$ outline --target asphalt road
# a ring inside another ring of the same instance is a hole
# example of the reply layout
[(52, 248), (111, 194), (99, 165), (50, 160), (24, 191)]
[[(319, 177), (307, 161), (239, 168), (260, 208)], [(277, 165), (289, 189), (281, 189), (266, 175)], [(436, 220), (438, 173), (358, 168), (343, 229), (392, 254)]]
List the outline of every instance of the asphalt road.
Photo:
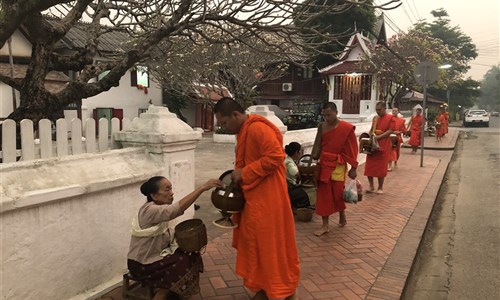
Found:
[(492, 116), (489, 128), (473, 127), (464, 128), (443, 183), (412, 271), (401, 299), (438, 299), (469, 300), (473, 299), (496, 300), (500, 299), (500, 131), (500, 118)]

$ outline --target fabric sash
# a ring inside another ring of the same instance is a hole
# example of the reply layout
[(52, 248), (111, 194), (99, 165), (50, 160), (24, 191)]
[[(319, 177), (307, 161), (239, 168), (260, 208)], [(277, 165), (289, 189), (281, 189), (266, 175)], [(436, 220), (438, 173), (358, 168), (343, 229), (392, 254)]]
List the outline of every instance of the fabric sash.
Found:
[(132, 236), (139, 237), (151, 237), (156, 238), (156, 236), (164, 234), (167, 230), (169, 233), (170, 241), (169, 245), (160, 252), (160, 256), (165, 257), (163, 256), (172, 255), (178, 247), (174, 236), (170, 234), (169, 225), (168, 227), (169, 221), (163, 222), (153, 226), (143, 229), (139, 226), (138, 218), (133, 218), (130, 232)]

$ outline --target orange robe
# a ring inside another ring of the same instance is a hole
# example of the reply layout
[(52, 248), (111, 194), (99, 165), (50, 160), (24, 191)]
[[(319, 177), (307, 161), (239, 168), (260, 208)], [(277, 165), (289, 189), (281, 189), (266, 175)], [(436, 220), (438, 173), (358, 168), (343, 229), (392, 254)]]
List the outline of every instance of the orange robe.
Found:
[[(392, 148), (392, 144), (389, 136), (386, 137), (378, 140), (380, 146), (380, 150), (372, 154), (367, 155), (365, 167), (364, 175), (370, 177), (387, 177), (388, 168), (387, 168), (390, 155)], [(386, 114), (382, 117), (378, 117), (375, 133), (379, 135), (391, 129), (394, 131), (395, 129), (395, 123), (393, 115), (389, 114)]]
[[(351, 124), (341, 120), (337, 127), (326, 132), (322, 132), (321, 143), (321, 147), (320, 162), (321, 168), (320, 177), (317, 190), (316, 213), (321, 216), (328, 216), (336, 212), (343, 211), (346, 207), (343, 196), (345, 180), (339, 181), (332, 180), (332, 172), (338, 164), (344, 164), (348, 163), (356, 169), (358, 165), (357, 158), (358, 150), (358, 146), (355, 134), (355, 127)], [(347, 172), (347, 165), (345, 169)]]
[(392, 149), (390, 157), (390, 161), (396, 161), (399, 159), (400, 155), (400, 147), (403, 141), (402, 137), (402, 133), (403, 133), (407, 131), (405, 124), (405, 119), (397, 117), (395, 117), (394, 116), (395, 120), (396, 131), (400, 131), (401, 133), (397, 134), (397, 147)]
[(284, 298), (296, 292), (300, 278), (300, 267), (295, 235), (295, 225), (287, 188), (285, 167), (283, 163), (285, 156), (282, 144), (283, 137), (278, 128), (262, 116), (250, 114), (237, 135), (237, 143), (235, 169), (242, 169), (242, 179), (241, 186), (246, 202), (243, 211), (233, 219), (240, 225), (233, 231), (233, 247), (237, 248), (236, 263), (236, 273), (244, 279), (244, 286), (255, 292), (263, 289), (269, 298)]
[(436, 126), (436, 135), (437, 137), (441, 137), (444, 136), (445, 132), (445, 128), (446, 118), (444, 115), (445, 114), (438, 114), (436, 118), (436, 122), (438, 122), (441, 124), (438, 129)]
[(421, 145), (421, 140), (422, 120), (423, 120), (422, 115), (416, 115), (411, 118), (410, 132), (411, 132), (409, 143), (409, 145), (416, 147)]
[(449, 112), (445, 111), (447, 112), (444, 112), (445, 120), (444, 124), (443, 122), (444, 128), (444, 134), (447, 134), (448, 133), (449, 121)]

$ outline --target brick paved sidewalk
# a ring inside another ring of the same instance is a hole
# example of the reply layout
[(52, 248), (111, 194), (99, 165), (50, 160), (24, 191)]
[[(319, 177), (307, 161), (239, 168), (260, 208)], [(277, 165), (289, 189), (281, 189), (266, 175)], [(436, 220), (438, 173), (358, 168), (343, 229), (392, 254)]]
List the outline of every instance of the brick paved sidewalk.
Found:
[[(457, 138), (460, 132), (460, 127), (449, 127), (449, 132), (443, 137), (441, 141), (437, 141), (435, 136), (430, 137), (428, 136), (424, 137), (424, 149), (435, 150), (454, 150)], [(411, 148), (411, 146), (407, 144), (407, 140), (406, 143), (403, 143), (402, 148)]]
[[(448, 162), (443, 167), (438, 158), (426, 157), (423, 168), (419, 167), (419, 156), (408, 154), (409, 149), (403, 149), (398, 167), (387, 176), (383, 195), (365, 194), (363, 201), (355, 205), (348, 205), (347, 216), (348, 224), (343, 228), (337, 227), (338, 215), (333, 215), (330, 232), (318, 238), (312, 233), (321, 225), (321, 218), (316, 216), (308, 223), (296, 222), (297, 242), (301, 263), (301, 278), (298, 294), (301, 300), (314, 299), (399, 299), (407, 276), (410, 269), (431, 208)], [(205, 271), (201, 276), (201, 293), (191, 299), (249, 299), (253, 293), (244, 288), (241, 279), (235, 275), (235, 250), (230, 247), (232, 233), (229, 231), (209, 241), (204, 257)], [(426, 205), (426, 212), (415, 214), (417, 218), (411, 218), (428, 186), (434, 186), (428, 196), (431, 200)], [(106, 300), (121, 299), (121, 288), (117, 288), (99, 299)], [(365, 167), (361, 166), (358, 175), (364, 187), (369, 186), (366, 177), (362, 176)], [(441, 168), (439, 177), (433, 173)]]

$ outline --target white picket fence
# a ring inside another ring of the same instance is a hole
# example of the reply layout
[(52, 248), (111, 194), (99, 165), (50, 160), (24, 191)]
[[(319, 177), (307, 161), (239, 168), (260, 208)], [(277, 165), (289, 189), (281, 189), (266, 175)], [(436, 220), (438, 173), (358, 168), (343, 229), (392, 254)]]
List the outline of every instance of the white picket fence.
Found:
[[(106, 118), (101, 118), (98, 123), (98, 128), (99, 136), (96, 135), (96, 123), (94, 119), (90, 118), (83, 122), (79, 119), (75, 118), (69, 122), (65, 119), (57, 119), (56, 124), (55, 141), (53, 141), (52, 125), (50, 120), (46, 119), (39, 120), (38, 126), (37, 139), (34, 132), (33, 120), (25, 119), (20, 122), (20, 135), (21, 147), (17, 150), (16, 143), (16, 125), (15, 121), (9, 119), (2, 121), (2, 148), (0, 152), (1, 163), (10, 163), (18, 161), (26, 161), (38, 159), (44, 159), (84, 153), (96, 153), (118, 148), (118, 144), (113, 140), (113, 133), (120, 130), (120, 120), (116, 118), (111, 119), (110, 123)], [(125, 129), (130, 123), (130, 119), (122, 119), (122, 129)], [(111, 129), (108, 128), (111, 122)]]

